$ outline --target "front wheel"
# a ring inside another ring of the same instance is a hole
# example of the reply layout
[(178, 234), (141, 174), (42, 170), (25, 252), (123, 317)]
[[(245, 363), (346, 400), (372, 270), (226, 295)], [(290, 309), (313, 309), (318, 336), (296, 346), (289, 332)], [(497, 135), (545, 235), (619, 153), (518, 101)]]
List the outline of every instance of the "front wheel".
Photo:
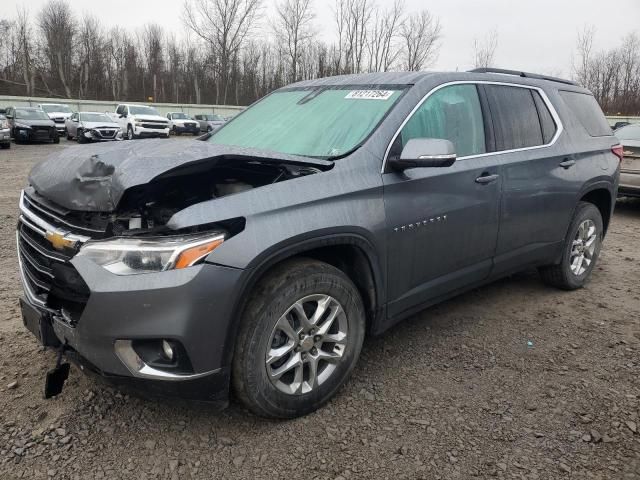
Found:
[(326, 403), (348, 379), (359, 357), (365, 333), (365, 317), (363, 304), (357, 288), (343, 272), (328, 264), (310, 259), (297, 259), (283, 263), (277, 267), (258, 284), (244, 311), (232, 366), (232, 381), (234, 390), (239, 399), (255, 414), (272, 418), (292, 418), (310, 413)]
[(601, 213), (595, 205), (585, 202), (579, 202), (566, 238), (560, 263), (539, 268), (539, 272), (544, 282), (552, 286), (566, 290), (573, 290), (583, 287), (588, 280), (596, 264), (601, 248), (604, 230)]
[(9, 142), (4, 143), (0, 144), (0, 148), (5, 149), (10, 149), (11, 147), (11, 143)]
[(135, 139), (135, 135), (133, 129), (131, 125), (128, 125), (127, 130), (127, 139), (129, 140), (133, 140)]

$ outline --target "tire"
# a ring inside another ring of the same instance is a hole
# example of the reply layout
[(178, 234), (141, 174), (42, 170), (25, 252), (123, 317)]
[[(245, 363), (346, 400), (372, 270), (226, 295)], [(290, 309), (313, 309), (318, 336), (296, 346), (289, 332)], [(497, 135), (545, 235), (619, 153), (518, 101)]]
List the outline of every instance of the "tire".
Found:
[(76, 133), (77, 137), (76, 136), (77, 141), (79, 144), (83, 144), (87, 143), (87, 140), (83, 133), (84, 132), (80, 129), (78, 129)]
[[(587, 283), (596, 264), (601, 248), (604, 230), (601, 213), (595, 205), (585, 202), (580, 202), (577, 207), (566, 238), (560, 263), (539, 268), (539, 272), (543, 281), (547, 284), (565, 290), (573, 290), (581, 288)], [(593, 249), (589, 247), (591, 238), (593, 242)], [(590, 233), (592, 227), (596, 228), (592, 235)], [(584, 260), (579, 260), (582, 254)], [(582, 242), (575, 245), (574, 242)]]
[(207, 128), (207, 133), (209, 133), (213, 131), (213, 127), (209, 125)]
[(131, 125), (128, 125), (127, 128), (127, 137), (125, 137), (129, 140), (134, 140), (136, 137), (134, 133), (133, 129)]
[(60, 138), (58, 134), (55, 134), (57, 135), (53, 138), (52, 143), (55, 144), (59, 144), (60, 142)]
[[(257, 284), (243, 312), (232, 364), (232, 385), (237, 398), (254, 414), (270, 418), (292, 418), (308, 414), (325, 404), (347, 380), (358, 360), (365, 334), (365, 317), (363, 304), (358, 290), (344, 273), (331, 265), (310, 259), (294, 259), (277, 266)], [(303, 339), (296, 334), (302, 327), (301, 317), (294, 307), (301, 300), (309, 319), (323, 301), (328, 306), (316, 325), (317, 331)], [(267, 364), (267, 353), (275, 348), (289, 349), (288, 353), (273, 357), (279, 360)], [(317, 366), (317, 381), (310, 387), (312, 364)], [(279, 380), (270, 380), (268, 372), (285, 371)], [(331, 339), (343, 338), (338, 342), (327, 342), (323, 329), (327, 329)], [(303, 367), (286, 369), (288, 362), (295, 362)], [(286, 323), (290, 335), (276, 327)], [(303, 379), (302, 383), (296, 380), (299, 368)], [(334, 320), (328, 322), (328, 316), (334, 315)], [(282, 345), (274, 347), (276, 341)], [(320, 358), (331, 358), (331, 362)]]
[(69, 141), (73, 140), (73, 138), (70, 134), (68, 130), (67, 129), (66, 135), (66, 139)]
[(0, 144), (0, 148), (5, 149), (10, 149), (11, 147), (11, 143), (9, 142), (4, 143)]

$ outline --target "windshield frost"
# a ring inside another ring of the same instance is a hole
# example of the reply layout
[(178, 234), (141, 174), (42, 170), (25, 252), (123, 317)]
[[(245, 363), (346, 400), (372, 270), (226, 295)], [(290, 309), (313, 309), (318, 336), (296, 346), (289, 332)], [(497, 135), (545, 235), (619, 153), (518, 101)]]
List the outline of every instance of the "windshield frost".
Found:
[(360, 144), (375, 128), (403, 92), (398, 89), (377, 90), (354, 87), (353, 89), (309, 89), (277, 91), (257, 103), (215, 133), (209, 140), (214, 143), (269, 150), (282, 153), (325, 158), (337, 157), (348, 153)]

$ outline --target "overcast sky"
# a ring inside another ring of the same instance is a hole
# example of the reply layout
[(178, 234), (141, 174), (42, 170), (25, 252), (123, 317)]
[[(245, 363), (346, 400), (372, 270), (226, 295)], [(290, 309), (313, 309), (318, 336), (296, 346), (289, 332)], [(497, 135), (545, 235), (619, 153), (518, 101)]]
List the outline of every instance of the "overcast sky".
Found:
[[(443, 29), (442, 45), (434, 69), (443, 70), (468, 69), (472, 66), (474, 38), (481, 38), (494, 28), (498, 33), (498, 46), (495, 59), (496, 66), (566, 76), (571, 76), (571, 62), (578, 32), (586, 25), (594, 25), (597, 30), (595, 46), (597, 50), (608, 49), (617, 46), (624, 35), (633, 31), (640, 33), (640, 0), (462, 0), (406, 0), (407, 11), (417, 11), (421, 8), (427, 8), (440, 19)], [(101, 1), (67, 0), (77, 14), (91, 13), (110, 26), (116, 24), (133, 29), (154, 21), (180, 36), (185, 29), (180, 21), (183, 2), (179, 0), (115, 0)], [(331, 8), (334, 0), (312, 0), (316, 14), (315, 24), (319, 35), (325, 39), (332, 39), (333, 29)], [(2, 0), (0, 17), (13, 16), (17, 5), (27, 5), (34, 14), (48, 0)], [(269, 13), (274, 0), (264, 0)], [(378, 0), (378, 4), (383, 7), (393, 0)]]

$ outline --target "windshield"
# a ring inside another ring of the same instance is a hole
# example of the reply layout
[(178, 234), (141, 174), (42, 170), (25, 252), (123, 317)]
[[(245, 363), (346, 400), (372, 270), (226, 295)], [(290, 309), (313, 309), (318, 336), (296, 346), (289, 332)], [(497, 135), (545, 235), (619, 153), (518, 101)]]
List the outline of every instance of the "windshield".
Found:
[(139, 115), (159, 115), (156, 109), (152, 107), (144, 106), (129, 106), (129, 112), (130, 114)]
[(616, 137), (621, 140), (635, 140), (640, 141), (640, 124), (635, 125), (630, 125), (623, 127), (615, 132)]
[(106, 114), (100, 113), (80, 113), (79, 115), (81, 121), (92, 122), (99, 122), (114, 123)]
[(221, 116), (213, 114), (211, 114), (205, 116), (207, 121), (224, 121), (224, 120)]
[(361, 144), (375, 128), (401, 95), (402, 91), (396, 87), (383, 90), (366, 89), (361, 87), (346, 89), (337, 87), (321, 88), (311, 88), (276, 91), (242, 113), (215, 133), (209, 140), (214, 143), (269, 150), (282, 153), (322, 158), (338, 157), (348, 153)]
[(31, 110), (23, 109), (15, 109), (15, 119), (42, 120), (50, 120), (48, 116), (44, 111), (35, 109)]
[(190, 119), (190, 118), (187, 114), (183, 113), (173, 113), (172, 116), (173, 119)]
[(59, 104), (50, 104), (46, 105), (41, 105), (42, 109), (48, 113), (72, 113), (72, 111), (67, 105)]

